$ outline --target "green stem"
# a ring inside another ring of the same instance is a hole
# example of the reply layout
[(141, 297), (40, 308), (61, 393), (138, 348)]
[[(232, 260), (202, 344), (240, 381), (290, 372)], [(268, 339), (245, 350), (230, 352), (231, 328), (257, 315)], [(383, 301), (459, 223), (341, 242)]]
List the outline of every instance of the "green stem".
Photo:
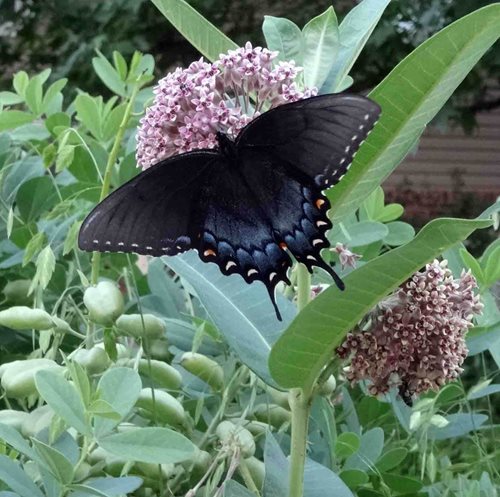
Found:
[(289, 399), (292, 414), (291, 427), (292, 425), (291, 442), (290, 473), (289, 476), (289, 497), (303, 497), (304, 473), (307, 441), (309, 412), (311, 400), (310, 394), (306, 394), (300, 387), (290, 390)]
[(299, 311), (303, 309), (309, 302), (311, 298), (311, 276), (306, 267), (302, 264), (298, 264), (296, 269), (297, 287), (297, 305)]
[[(308, 426), (309, 413), (312, 400), (312, 391), (299, 388), (293, 388), (289, 394), (289, 400), (292, 414), (291, 429), (291, 448), (289, 482), (289, 497), (303, 497), (304, 472), (306, 457)], [(304, 265), (300, 264), (296, 267), (297, 283), (297, 302), (299, 311), (305, 307), (310, 300), (311, 296), (311, 277)]]
[[(109, 194), (112, 171), (117, 160), (124, 134), (126, 130), (132, 111), (136, 96), (140, 88), (138, 84), (134, 87), (124, 114), (107, 161), (99, 202), (102, 201)], [(91, 281), (91, 285), (96, 285), (99, 277), (101, 254), (100, 252), (93, 252), (92, 260)]]

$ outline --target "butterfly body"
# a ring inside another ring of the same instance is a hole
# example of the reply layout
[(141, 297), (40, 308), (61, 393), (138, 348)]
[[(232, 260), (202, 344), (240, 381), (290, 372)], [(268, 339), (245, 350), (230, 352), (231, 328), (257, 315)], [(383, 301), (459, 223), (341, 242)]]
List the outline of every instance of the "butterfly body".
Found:
[(345, 95), (324, 95), (280, 106), (262, 114), (244, 128), (234, 140), (223, 133), (217, 133), (218, 148), (193, 151), (168, 158), (149, 168), (115, 191), (92, 211), (82, 225), (79, 236), (79, 247), (85, 250), (133, 252), (155, 256), (173, 255), (195, 248), (203, 261), (216, 263), (224, 274), (240, 274), (247, 283), (262, 281), (267, 288), (278, 317), (279, 311), (275, 302), (275, 287), (281, 281), (290, 284), (287, 273), (292, 264), (291, 255), (311, 271), (315, 266), (323, 268), (332, 276), (339, 287), (344, 288), (341, 280), (321, 257), (320, 251), (330, 245), (325, 233), (333, 226), (327, 216), (330, 203), (322, 191), (336, 184), (346, 172), (354, 154), (378, 117), (380, 110), (377, 105), (364, 97)]

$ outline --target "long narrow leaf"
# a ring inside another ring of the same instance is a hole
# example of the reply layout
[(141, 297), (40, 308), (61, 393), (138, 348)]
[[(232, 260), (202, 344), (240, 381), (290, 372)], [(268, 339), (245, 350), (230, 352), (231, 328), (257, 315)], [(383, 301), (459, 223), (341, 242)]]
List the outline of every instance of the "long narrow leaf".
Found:
[(326, 80), (323, 84), (320, 90), (321, 94), (341, 91), (344, 81), (383, 13), (391, 0), (364, 0), (350, 11), (345, 17), (339, 27), (339, 35), (340, 43), (338, 52)]
[(271, 50), (280, 52), (276, 60), (283, 60), (287, 61), (294, 60), (298, 66), (302, 66), (303, 62), (304, 42), (302, 33), (299, 27), (291, 21), (285, 18), (281, 18), (270, 16), (265, 16), (264, 22), (262, 28), (266, 41), (267, 47)]
[(304, 60), (304, 81), (306, 86), (320, 88), (327, 77), (336, 57), (339, 46), (339, 34), (337, 17), (332, 7), (329, 7), (325, 12), (309, 21), (303, 28)]
[(188, 3), (183, 0), (151, 0), (160, 11), (181, 34), (202, 54), (212, 61), (218, 58), (220, 53), (237, 48), (237, 45), (193, 8)]

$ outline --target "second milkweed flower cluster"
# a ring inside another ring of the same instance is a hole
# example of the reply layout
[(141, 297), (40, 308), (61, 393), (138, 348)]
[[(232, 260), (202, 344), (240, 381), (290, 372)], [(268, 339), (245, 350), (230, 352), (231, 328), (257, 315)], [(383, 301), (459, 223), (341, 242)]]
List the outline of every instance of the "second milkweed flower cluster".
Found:
[(197, 149), (217, 147), (216, 133), (220, 131), (235, 137), (242, 128), (263, 111), (287, 102), (292, 102), (315, 95), (316, 89), (299, 89), (297, 77), (302, 70), (293, 61), (273, 63), (279, 53), (247, 43), (245, 46), (221, 55), (213, 64), (201, 60), (192, 63), (187, 69), (178, 68), (160, 81), (154, 91), (155, 98), (152, 106), (148, 108), (139, 128), (137, 138), (137, 162), (144, 170), (159, 161), (175, 154)]
[(364, 380), (370, 380), (369, 392), (374, 395), (386, 393), (391, 387), (398, 387), (416, 394), (442, 386), (445, 382), (457, 378), (462, 371), (461, 366), (468, 352), (465, 342), (465, 334), (472, 325), (472, 317), (481, 312), (483, 305), (474, 291), (477, 286), (475, 278), (468, 272), (463, 271), (459, 279), (455, 279), (447, 266), (447, 261), (436, 261), (426, 266), (425, 270), (417, 273), (394, 294), (380, 304), (372, 319), (372, 324), (367, 330), (349, 334), (344, 342), (336, 351), (341, 358), (350, 358), (350, 364), (346, 370), (346, 377), (352, 384)]

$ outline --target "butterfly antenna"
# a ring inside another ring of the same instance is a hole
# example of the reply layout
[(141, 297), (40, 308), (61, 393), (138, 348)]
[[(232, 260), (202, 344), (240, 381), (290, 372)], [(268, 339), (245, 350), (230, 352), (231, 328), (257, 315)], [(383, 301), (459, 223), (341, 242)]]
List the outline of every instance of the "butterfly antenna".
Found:
[(276, 287), (272, 287), (266, 285), (270, 298), (276, 314), (278, 320), (282, 322), (282, 317), (276, 301)]
[(317, 266), (325, 270), (333, 279), (337, 287), (342, 291), (345, 289), (345, 285), (341, 278), (340, 278), (330, 265), (324, 262), (323, 260), (319, 259), (316, 263)]

